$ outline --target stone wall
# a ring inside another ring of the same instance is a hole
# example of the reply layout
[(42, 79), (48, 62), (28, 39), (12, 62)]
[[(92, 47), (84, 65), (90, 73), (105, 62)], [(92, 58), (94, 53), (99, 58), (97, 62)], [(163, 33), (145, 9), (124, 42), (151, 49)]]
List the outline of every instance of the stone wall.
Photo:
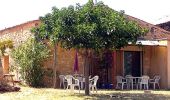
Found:
[[(0, 41), (6, 40), (9, 39), (13, 41), (14, 45), (14, 47), (16, 47), (20, 45), (20, 44), (24, 42), (29, 38), (33, 36), (33, 33), (30, 32), (30, 29), (38, 25), (40, 22), (39, 20), (33, 20), (35, 21), (30, 21), (22, 24), (7, 28), (3, 30), (0, 30)], [(12, 65), (11, 61), (12, 61), (10, 57), (9, 59), (10, 61), (8, 65), (5, 66), (8, 68), (4, 68), (2, 69), (2, 66), (0, 69), (1, 74), (3, 73), (1, 72), (5, 73), (2, 71), (4, 69), (8, 69), (10, 68), (8, 67)], [(3, 62), (2, 61), (2, 65), (3, 63), (5, 64), (7, 63)], [(9, 71), (4, 71), (7, 72)]]
[[(59, 88), (59, 78), (58, 76), (61, 75), (67, 75), (71, 74), (71, 75), (75, 74), (74, 69), (73, 71), (75, 58), (76, 51), (74, 49), (68, 50), (62, 48), (58, 46), (57, 49), (57, 57), (56, 55), (57, 61), (57, 66), (56, 64), (57, 71), (57, 85)], [(53, 59), (54, 61), (53, 56), (54, 58), (53, 53), (53, 48), (52, 51), (51, 55), (52, 55), (45, 63), (44, 61), (45, 65), (45, 69), (50, 71), (53, 70), (53, 63), (54, 65)], [(82, 56), (78, 54), (78, 62), (79, 72), (78, 70), (77, 74), (83, 74), (84, 70), (83, 69), (83, 60)], [(50, 77), (46, 76), (45, 79), (45, 81), (44, 82), (47, 87), (51, 87), (53, 84), (52, 85), (53, 81), (52, 77)]]
[[(20, 45), (22, 43), (26, 41), (29, 37), (33, 37), (34, 35), (34, 34), (30, 32), (30, 29), (37, 26), (40, 22), (39, 20), (35, 20), (33, 21), (32, 21), (19, 25), (9, 28), (5, 29), (0, 31), (0, 40), (10, 39), (14, 42), (14, 46), (16, 47)], [(57, 75), (59, 75), (62, 74), (64, 75), (69, 74), (74, 74), (73, 68), (74, 64), (75, 56), (75, 51), (74, 49), (68, 50), (62, 49), (62, 48), (58, 46), (57, 49), (57, 66), (56, 64), (57, 71)], [(51, 48), (52, 52), (51, 51), (51, 56), (48, 60), (44, 62), (45, 70), (49, 72), (48, 74), (53, 70), (53, 66), (54, 62), (53, 57), (53, 48)], [(52, 76), (50, 75), (46, 75), (44, 78), (44, 80), (45, 86), (50, 87), (52, 87), (53, 83)], [(79, 54), (78, 56), (79, 66), (79, 70), (78, 74), (83, 74), (83, 60), (81, 56)], [(59, 80), (58, 76), (57, 77), (57, 86), (59, 86)], [(13, 61), (11, 58), (10, 61), (10, 67), (13, 63)], [(1, 73), (2, 69), (0, 66), (0, 71)], [(17, 76), (19, 75), (15, 73), (15, 76)]]
[[(24, 42), (29, 38), (33, 36), (33, 35), (30, 31), (30, 29), (38, 25), (40, 22), (39, 20), (33, 20), (35, 21), (30, 21), (22, 24), (11, 27), (1, 30), (0, 31), (0, 41), (6, 40), (9, 39), (13, 41), (14, 45), (14, 47), (16, 47), (20, 45), (20, 44)], [(6, 73), (9, 71), (7, 71), (12, 64), (11, 61), (12, 61), (10, 57), (9, 60), (10, 60), (9, 64), (4, 62), (0, 62), (2, 63), (0, 66), (1, 66), (0, 69), (0, 75), (2, 75), (2, 73)], [(1, 67), (5, 67), (1, 65), (4, 64), (6, 65), (4, 66), (8, 68), (3, 68)]]
[(30, 32), (30, 29), (38, 25), (40, 22), (39, 20), (36, 20), (32, 21), (22, 24), (12, 27), (8, 28), (5, 29), (0, 31), (0, 40), (3, 40), (10, 39), (14, 42), (14, 46), (17, 46), (28, 39), (28, 38), (33, 36), (33, 33)]
[(167, 57), (167, 47), (165, 46), (153, 46), (151, 49), (151, 61), (150, 72), (150, 76), (152, 79), (154, 75), (159, 75), (161, 77), (160, 81), (160, 85), (162, 89), (167, 89), (167, 83), (168, 85), (167, 80), (168, 80), (167, 73), (167, 62), (168, 64), (167, 60), (168, 62)]

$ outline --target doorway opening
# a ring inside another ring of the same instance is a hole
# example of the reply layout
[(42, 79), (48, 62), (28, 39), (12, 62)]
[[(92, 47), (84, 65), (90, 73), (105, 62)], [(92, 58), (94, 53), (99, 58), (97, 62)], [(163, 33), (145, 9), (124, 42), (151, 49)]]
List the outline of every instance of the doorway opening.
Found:
[(123, 72), (124, 76), (129, 75), (131, 75), (135, 77), (140, 77), (142, 73), (141, 58), (141, 52), (139, 51), (124, 51), (124, 74)]

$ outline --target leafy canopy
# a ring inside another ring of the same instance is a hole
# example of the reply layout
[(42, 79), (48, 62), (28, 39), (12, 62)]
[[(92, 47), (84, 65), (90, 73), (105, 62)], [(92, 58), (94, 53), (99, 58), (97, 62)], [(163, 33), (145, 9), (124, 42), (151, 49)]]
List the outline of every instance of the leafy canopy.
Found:
[[(91, 56), (90, 55), (91, 53), (87, 51), (96, 50), (115, 49), (119, 49), (122, 47), (126, 46), (130, 42), (134, 43), (136, 42), (138, 37), (143, 36), (146, 30), (142, 28), (136, 23), (127, 19), (126, 18), (123, 12), (118, 12), (112, 9), (100, 2), (94, 5), (93, 0), (89, 0), (89, 2), (82, 6), (78, 4), (75, 6), (77, 7), (71, 6), (60, 9), (53, 7), (52, 12), (45, 15), (46, 16), (40, 17), (41, 22), (40, 26), (33, 29), (32, 32), (34, 32), (37, 40), (49, 39), (54, 45), (54, 51), (56, 46), (56, 44), (60, 43), (62, 47), (68, 49), (72, 48), (79, 49), (84, 49), (86, 54), (85, 59), (85, 67), (86, 85), (86, 89), (85, 91), (86, 95), (89, 95), (89, 87), (88, 80), (89, 82), (88, 71), (89, 66), (87, 56)], [(55, 64), (57, 63), (54, 63), (54, 72), (55, 70)], [(54, 77), (54, 80), (56, 80), (56, 77)], [(55, 58), (55, 54), (54, 52), (54, 56)]]
[(89, 0), (89, 2), (81, 7), (78, 3), (76, 7), (72, 6), (66, 7), (67, 8), (58, 9), (54, 7), (51, 13), (47, 14), (43, 17), (39, 18), (42, 22), (41, 26), (37, 28), (34, 29), (34, 32), (38, 34), (37, 37), (43, 39), (41, 38), (46, 38), (50, 39), (53, 43), (57, 43), (60, 42), (62, 47), (69, 49), (72, 48), (78, 48), (93, 49), (97, 50), (102, 49), (119, 49), (122, 47), (126, 46), (130, 42), (134, 43), (136, 42), (138, 37), (143, 36), (145, 32), (145, 29), (141, 28), (138, 24), (133, 21), (127, 20), (123, 12), (118, 12), (112, 9), (100, 2), (94, 5), (92, 0)]

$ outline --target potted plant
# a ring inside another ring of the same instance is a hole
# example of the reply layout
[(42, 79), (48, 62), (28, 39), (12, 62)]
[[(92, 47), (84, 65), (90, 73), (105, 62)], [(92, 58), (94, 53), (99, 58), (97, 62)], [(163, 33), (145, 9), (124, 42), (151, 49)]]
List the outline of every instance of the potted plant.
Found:
[(9, 51), (12, 47), (13, 49), (13, 41), (11, 40), (2, 40), (4, 41), (0, 41), (0, 54), (1, 60), (3, 71), (4, 75), (5, 74), (9, 73), (9, 55), (8, 57)]

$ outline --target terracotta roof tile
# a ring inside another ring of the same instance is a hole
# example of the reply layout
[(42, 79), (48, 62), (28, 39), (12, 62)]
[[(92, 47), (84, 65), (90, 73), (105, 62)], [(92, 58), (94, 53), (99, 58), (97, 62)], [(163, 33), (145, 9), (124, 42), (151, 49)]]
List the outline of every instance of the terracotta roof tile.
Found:
[(170, 38), (170, 32), (163, 29), (159, 27), (152, 24), (148, 23), (144, 21), (128, 15), (125, 15), (126, 18), (130, 20), (136, 21), (141, 27), (144, 27), (148, 29), (150, 31), (147, 33), (146, 34), (144, 37), (144, 39), (149, 40), (161, 39), (165, 39), (169, 40)]
[(40, 21), (41, 20), (32, 20), (34, 21), (29, 21), (18, 25), (7, 28), (6, 28), (2, 30), (0, 30), (0, 34), (6, 33), (10, 33), (14, 32), (19, 31), (22, 29), (22, 30), (25, 29), (29, 29), (38, 25), (39, 25)]
[[(141, 27), (144, 27), (150, 30), (148, 31), (150, 32), (146, 33), (146, 36), (142, 37), (147, 40), (162, 39), (168, 39), (169, 41), (170, 37), (170, 32), (167, 31), (159, 27), (152, 24), (148, 23), (144, 21), (128, 15), (125, 15), (126, 18), (130, 20), (136, 21)], [(1, 30), (0, 29), (0, 34), (3, 33), (9, 32), (13, 32), (20, 31), (22, 29), (28, 29), (34, 27), (40, 23), (40, 20), (32, 20), (34, 21), (29, 21), (25, 23), (11, 27)]]

